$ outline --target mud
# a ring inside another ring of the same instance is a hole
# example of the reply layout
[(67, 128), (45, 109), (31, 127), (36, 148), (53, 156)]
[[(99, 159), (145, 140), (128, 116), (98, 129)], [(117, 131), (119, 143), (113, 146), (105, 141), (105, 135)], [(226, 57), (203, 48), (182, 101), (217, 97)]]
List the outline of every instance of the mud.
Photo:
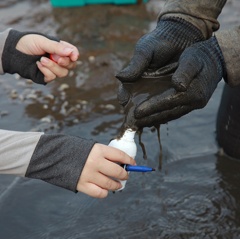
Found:
[(165, 91), (169, 89), (171, 86), (171, 74), (168, 75), (156, 77), (142, 77), (135, 82), (131, 83), (124, 83), (123, 86), (124, 90), (129, 93), (129, 100), (127, 104), (125, 105), (124, 110), (124, 115), (126, 115), (126, 118), (124, 120), (124, 128), (140, 129), (140, 130), (146, 126), (146, 124), (140, 125), (136, 125), (134, 114), (134, 112), (135, 108), (145, 101), (157, 95), (161, 94)]
[[(122, 193), (110, 194), (108, 198), (101, 200), (91, 198), (80, 193), (75, 194), (39, 181), (9, 176), (1, 176), (0, 185), (0, 238), (68, 239), (91, 238), (144, 238), (240, 238), (240, 197), (239, 193), (240, 163), (218, 155), (219, 149), (215, 141), (215, 131), (216, 115), (220, 100), (224, 82), (221, 82), (205, 109), (194, 111), (178, 120), (162, 126), (160, 134), (162, 147), (160, 150), (157, 130), (144, 129), (141, 138), (149, 159), (144, 160), (142, 150), (138, 146), (137, 162), (158, 168), (159, 155), (162, 154), (162, 169), (149, 174), (131, 173), (126, 188)], [(163, 5), (163, 1), (150, 1), (146, 4), (125, 6), (105, 5), (74, 8), (54, 9), (47, 0), (2, 0), (0, 4), (0, 31), (10, 27), (20, 30), (38, 31), (59, 37), (74, 44), (79, 48), (81, 55), (77, 68), (65, 79), (61, 79), (45, 86), (36, 85), (14, 75), (0, 75), (0, 124), (2, 129), (25, 131), (33, 131), (58, 132), (90, 138), (108, 144), (109, 140), (116, 136), (124, 120), (124, 115), (116, 96), (118, 85), (115, 75), (128, 61), (132, 54), (136, 41), (140, 36), (154, 28), (158, 12)], [(240, 2), (233, 0), (227, 3), (219, 19), (223, 29), (240, 23)]]

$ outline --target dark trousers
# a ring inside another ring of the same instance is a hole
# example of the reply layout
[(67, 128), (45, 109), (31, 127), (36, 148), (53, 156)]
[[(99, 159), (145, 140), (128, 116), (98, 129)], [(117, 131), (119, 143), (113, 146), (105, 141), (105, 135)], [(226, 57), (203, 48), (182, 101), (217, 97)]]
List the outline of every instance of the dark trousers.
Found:
[(216, 134), (216, 138), (219, 145), (223, 149), (226, 154), (234, 158), (240, 159), (240, 86), (232, 88), (225, 84), (223, 91), (221, 100), (217, 116), (216, 130), (217, 130)]

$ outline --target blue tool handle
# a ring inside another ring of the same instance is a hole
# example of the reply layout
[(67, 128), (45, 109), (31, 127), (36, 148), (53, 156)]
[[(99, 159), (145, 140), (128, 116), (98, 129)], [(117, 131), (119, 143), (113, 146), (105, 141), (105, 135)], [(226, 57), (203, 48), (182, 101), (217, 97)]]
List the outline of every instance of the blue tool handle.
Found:
[(145, 166), (131, 165), (125, 165), (124, 167), (126, 171), (133, 172), (150, 172), (155, 171), (155, 169), (150, 167)]

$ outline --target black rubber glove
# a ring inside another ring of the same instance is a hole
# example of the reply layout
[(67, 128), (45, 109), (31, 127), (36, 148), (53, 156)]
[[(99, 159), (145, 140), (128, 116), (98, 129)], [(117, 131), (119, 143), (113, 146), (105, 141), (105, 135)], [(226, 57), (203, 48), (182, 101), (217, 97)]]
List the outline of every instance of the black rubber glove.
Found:
[(128, 66), (118, 73), (116, 76), (119, 80), (123, 82), (128, 81), (135, 81), (148, 69), (155, 71), (160, 68), (164, 66), (178, 61), (179, 57), (185, 48), (191, 45), (196, 42), (205, 40), (203, 35), (200, 30), (190, 23), (180, 18), (174, 17), (170, 17), (168, 18), (160, 19), (155, 29), (151, 32), (147, 34), (140, 38), (136, 45), (134, 54)]
[(211, 37), (210, 39), (193, 45), (186, 49), (181, 56), (179, 60), (179, 65), (172, 77), (172, 83), (174, 87), (169, 89), (162, 94), (153, 97), (139, 105), (134, 111), (135, 123), (138, 127), (152, 126), (156, 126), (178, 118), (192, 111), (193, 110), (203, 108), (208, 102), (222, 77), (226, 78), (225, 62), (221, 50), (215, 37)]
[[(30, 79), (36, 83), (45, 85), (44, 76), (41, 71), (37, 68), (36, 62), (39, 61), (42, 56), (42, 55), (37, 56), (35, 55), (28, 55), (21, 52), (16, 49), (16, 46), (18, 42), (24, 35), (31, 34), (36, 34), (44, 36), (52, 40), (59, 41), (59, 40), (53, 37), (47, 36), (46, 35), (34, 32), (21, 32), (14, 30), (10, 30), (8, 37), (7, 37), (3, 51), (2, 58), (2, 64), (4, 72), (12, 74), (17, 73), (24, 78), (29, 79)], [(45, 56), (47, 57), (50, 55), (46, 54)]]

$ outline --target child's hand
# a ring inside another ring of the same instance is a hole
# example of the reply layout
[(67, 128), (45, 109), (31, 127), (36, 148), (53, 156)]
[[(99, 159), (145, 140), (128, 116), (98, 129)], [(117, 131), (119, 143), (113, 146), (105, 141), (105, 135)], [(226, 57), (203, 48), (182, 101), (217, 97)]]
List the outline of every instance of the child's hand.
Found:
[(17, 50), (28, 55), (40, 55), (51, 54), (53, 57), (53, 61), (43, 55), (40, 59), (41, 60), (36, 62), (38, 69), (43, 73), (44, 77), (44, 81), (47, 83), (53, 80), (57, 77), (64, 77), (68, 75), (69, 70), (74, 68), (77, 60), (79, 56), (79, 52), (77, 48), (71, 44), (67, 42), (63, 41), (58, 42), (50, 39), (44, 36), (36, 34), (27, 34), (20, 38), (16, 46)]
[(100, 144), (95, 144), (90, 153), (84, 167), (77, 186), (77, 190), (89, 195), (90, 196), (98, 198), (103, 198), (107, 196), (109, 190), (114, 191), (122, 187), (121, 183), (113, 179), (114, 178), (121, 180), (125, 180), (128, 179), (128, 173), (119, 165), (116, 163), (125, 164), (129, 164), (134, 165), (136, 164), (135, 160), (122, 151), (113, 147)]

